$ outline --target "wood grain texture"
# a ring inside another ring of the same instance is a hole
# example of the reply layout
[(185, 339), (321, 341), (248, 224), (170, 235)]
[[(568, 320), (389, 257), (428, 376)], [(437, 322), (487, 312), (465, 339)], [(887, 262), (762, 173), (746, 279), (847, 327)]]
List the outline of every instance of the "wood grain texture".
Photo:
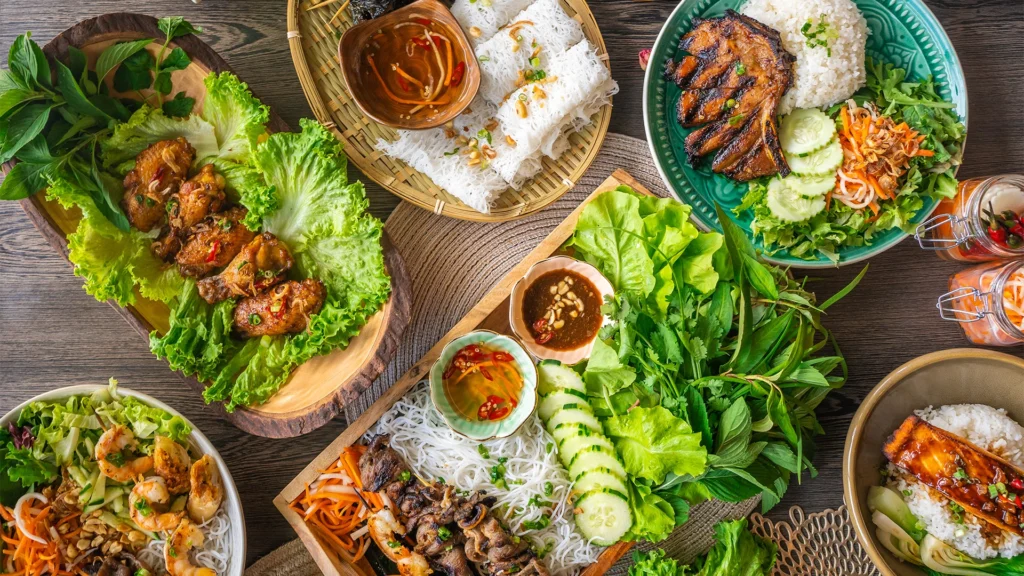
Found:
[[(112, 375), (138, 390), (158, 396), (185, 414), (219, 447), (239, 486), (249, 527), (249, 562), (296, 537), (270, 500), (347, 426), (341, 417), (313, 433), (294, 440), (259, 440), (236, 430), (172, 375), (113, 310), (85, 294), (61, 257), (48, 246), (16, 203), (0, 203), (0, 412), (55, 386), (102, 382)], [(784, 520), (787, 508), (797, 503), (810, 512), (842, 505), (841, 458), (846, 429), (861, 400), (886, 374), (907, 360), (931, 351), (966, 345), (958, 327), (937, 318), (934, 299), (945, 290), (949, 274), (964, 268), (922, 252), (909, 241), (872, 260), (867, 278), (852, 295), (828, 311), (825, 323), (834, 330), (851, 369), (847, 387), (831, 395), (818, 411), (827, 434), (819, 439), (815, 461), (821, 474), (792, 487), (771, 517)], [(292, 126), (311, 114), (296, 77), (287, 45), (284, 3), (277, 0), (206, 0), (197, 6), (186, 0), (171, 0), (158, 6), (139, 0), (0, 0), (0, 54), (6, 54), (14, 37), (28, 29), (43, 43), (77, 21), (114, 11), (125, 10), (161, 15), (179, 14), (206, 28), (202, 37)], [(961, 178), (1024, 171), (1024, 93), (1019, 86), (1024, 73), (1024, 4), (1018, 0), (925, 0), (947, 30), (964, 68), (970, 95), (970, 136)], [(635, 63), (638, 50), (652, 45), (662, 23), (678, 2), (672, 1), (593, 0), (590, 4), (606, 41), (621, 92), (616, 97), (610, 130), (642, 138), (641, 95), (643, 74)], [(464, 285), (459, 277), (437, 282), (437, 306), (467, 310), (490, 286)], [(859, 271), (855, 268), (815, 272), (814, 289), (824, 296), (840, 288)], [(367, 181), (372, 213), (385, 218), (399, 202), (395, 197)], [(544, 214), (520, 224), (517, 234), (536, 238), (538, 228), (555, 225)], [(430, 326), (422, 337), (436, 341), (448, 328)], [(431, 235), (444, 235), (455, 225), (441, 221)], [(477, 238), (496, 241), (480, 226)], [(358, 416), (360, 408), (346, 410), (349, 420)], [(490, 261), (477, 264), (486, 268), (505, 265)], [(1018, 346), (1009, 352), (1024, 355)], [(413, 285), (424, 277), (413, 275)], [(416, 247), (400, 246), (404, 253)], [(361, 176), (351, 168), (353, 180)]]

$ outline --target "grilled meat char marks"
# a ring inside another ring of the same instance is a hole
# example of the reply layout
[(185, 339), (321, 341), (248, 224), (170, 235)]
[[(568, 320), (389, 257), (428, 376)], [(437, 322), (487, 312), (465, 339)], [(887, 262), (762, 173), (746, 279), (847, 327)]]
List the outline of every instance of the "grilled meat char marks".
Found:
[(1003, 459), (953, 434), (934, 426), (915, 416), (909, 416), (889, 438), (883, 448), (883, 453), (891, 463), (915, 477), (922, 483), (955, 502), (980, 519), (1003, 530), (1023, 536), (1024, 511), (1017, 498), (1024, 491), (1012, 487), (1024, 483), (1024, 472)]
[(750, 18), (729, 10), (724, 17), (694, 20), (693, 29), (681, 38), (680, 49), (690, 54), (677, 63), (669, 60), (664, 75), (684, 90), (676, 106), (677, 119), (684, 128), (699, 127), (687, 136), (685, 146), (689, 162), (696, 167), (704, 156), (717, 152), (711, 163), (713, 170), (740, 181), (777, 174), (788, 175), (790, 171), (778, 142), (776, 118), (779, 103), (792, 81), (792, 68), (795, 58), (784, 50), (777, 32)]
[[(538, 559), (526, 540), (517, 538), (490, 513), (490, 509), (496, 502), (495, 498), (479, 492), (466, 496), (459, 495), (453, 486), (437, 483), (428, 485), (418, 481), (400, 456), (389, 446), (390, 436), (380, 435), (372, 439), (359, 462), (360, 476), (364, 489), (385, 493), (395, 505), (393, 512), (416, 543), (414, 550), (428, 559), (432, 566), (450, 576), (471, 576), (477, 573), (488, 576), (549, 576), (547, 569)], [(438, 532), (444, 526), (449, 538), (441, 539)]]

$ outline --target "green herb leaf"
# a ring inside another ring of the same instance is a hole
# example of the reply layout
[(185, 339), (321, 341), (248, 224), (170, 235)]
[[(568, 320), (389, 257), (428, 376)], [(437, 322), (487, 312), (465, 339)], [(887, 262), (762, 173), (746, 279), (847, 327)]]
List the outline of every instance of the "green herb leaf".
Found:
[(156, 74), (153, 85), (153, 89), (164, 96), (168, 95), (172, 90), (172, 82), (170, 73), (162, 70)]
[[(124, 61), (145, 48), (154, 41), (152, 38), (146, 38), (134, 41), (117, 43), (109, 47), (101, 53), (96, 63), (96, 70), (97, 82), (102, 83), (106, 76)], [(80, 77), (80, 71), (76, 77)]]
[(152, 54), (146, 50), (141, 50), (128, 57), (118, 66), (114, 75), (114, 88), (119, 92), (129, 92), (147, 89), (152, 86), (153, 80), (152, 71), (155, 65), (155, 60)]
[(38, 93), (20, 89), (11, 89), (6, 91), (0, 92), (0, 119), (12, 112), (21, 104), (37, 99), (41, 97)]
[(68, 45), (68, 57), (69, 61), (68, 66), (77, 80), (81, 83), (86, 78), (87, 72), (87, 58), (82, 50), (76, 47)]
[(605, 431), (615, 442), (617, 450), (624, 462), (627, 472), (634, 477), (644, 478), (660, 484), (669, 472), (682, 476), (688, 474), (696, 477), (705, 471), (708, 451), (700, 445), (701, 434), (694, 433), (688, 424), (661, 406), (648, 408), (636, 407), (624, 415), (613, 416), (604, 422)]
[(3, 141), (3, 145), (0, 149), (0, 163), (6, 162), (15, 157), (19, 150), (41, 133), (49, 118), (52, 105), (44, 104), (30, 104), (23, 107), (10, 117), (7, 129), (8, 137)]
[(195, 99), (185, 95), (185, 92), (178, 92), (173, 99), (163, 103), (162, 108), (165, 115), (172, 117), (187, 117), (191, 113), (195, 103)]
[(158, 28), (166, 34), (169, 41), (175, 38), (189, 34), (198, 34), (203, 32), (203, 28), (199, 26), (195, 26), (179, 15), (174, 17), (168, 17), (157, 19)]
[(73, 72), (61, 62), (57, 62), (58, 87), (61, 93), (64, 97), (70, 110), (84, 115), (93, 116), (105, 119), (110, 119), (108, 115), (94, 105), (86, 96), (76, 81)]
[(46, 187), (45, 174), (47, 167), (43, 165), (30, 164), (26, 162), (22, 162), (15, 165), (0, 184), (0, 200), (19, 200), (27, 198)]
[(38, 84), (37, 75), (38, 67), (36, 59), (36, 53), (31, 46), (35, 43), (31, 39), (31, 33), (27, 32), (15, 38), (10, 48), (8, 58), (8, 66), (11, 72), (19, 77), (21, 86), (28, 87)]
[(192, 61), (181, 47), (175, 47), (163, 60), (159, 65), (159, 69), (162, 71), (172, 72), (186, 69)]

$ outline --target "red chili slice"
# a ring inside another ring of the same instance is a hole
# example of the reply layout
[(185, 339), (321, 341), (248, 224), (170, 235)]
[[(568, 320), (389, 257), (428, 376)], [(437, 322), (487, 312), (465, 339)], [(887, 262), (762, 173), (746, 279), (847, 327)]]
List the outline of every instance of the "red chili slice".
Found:
[(452, 72), (452, 76), (450, 82), (450, 87), (456, 87), (460, 85), (463, 79), (465, 72), (466, 67), (465, 62), (459, 62), (454, 68)]
[(411, 40), (418, 46), (427, 50), (431, 50), (432, 44), (428, 40), (421, 38), (416, 37)]
[(1019, 478), (1014, 478), (1009, 484), (1013, 489), (1018, 490), (1024, 490), (1024, 482)]
[(488, 380), (493, 380), (493, 378), (488, 371), (484, 367), (480, 367), (480, 371), (483, 376)]
[(431, 26), (432, 22), (431, 20), (424, 18), (415, 18), (414, 21), (427, 27)]
[(206, 263), (214, 262), (216, 259), (218, 253), (221, 246), (221, 241), (214, 241), (210, 251), (206, 259)]
[(161, 164), (154, 173), (153, 180), (158, 183), (162, 182), (164, 176), (166, 175), (167, 169), (166, 165)]
[(490, 413), (489, 418), (491, 420), (498, 420), (503, 418), (508, 415), (510, 411), (510, 407), (503, 407), (495, 410)]
[(512, 362), (514, 359), (512, 355), (508, 353), (500, 351), (495, 351), (492, 356), (493, 360), (497, 362)]
[(532, 326), (533, 331), (538, 332), (544, 332), (547, 327), (547, 319), (541, 318), (534, 322)]
[(479, 420), (489, 420), (491, 412), (491, 407), (490, 403), (484, 403), (479, 407), (477, 416)]
[(535, 338), (535, 342), (538, 344), (544, 344), (550, 341), (554, 336), (554, 332), (544, 332)]
[(407, 92), (411, 90), (411, 86), (407, 80), (403, 76), (399, 75), (397, 79), (399, 85), (402, 90)]

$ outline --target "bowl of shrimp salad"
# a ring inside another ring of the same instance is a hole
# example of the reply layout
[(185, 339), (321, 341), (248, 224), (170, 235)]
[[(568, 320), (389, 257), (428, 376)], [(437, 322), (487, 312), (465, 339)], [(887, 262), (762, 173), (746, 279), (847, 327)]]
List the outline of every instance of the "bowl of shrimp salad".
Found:
[(223, 460), (206, 437), (176, 411), (152, 397), (121, 387), (112, 378), (108, 386), (69, 386), (34, 397), (0, 418), (0, 572), (25, 576), (99, 574), (145, 576), (241, 576), (244, 570), (246, 541), (244, 517), (237, 489)]

